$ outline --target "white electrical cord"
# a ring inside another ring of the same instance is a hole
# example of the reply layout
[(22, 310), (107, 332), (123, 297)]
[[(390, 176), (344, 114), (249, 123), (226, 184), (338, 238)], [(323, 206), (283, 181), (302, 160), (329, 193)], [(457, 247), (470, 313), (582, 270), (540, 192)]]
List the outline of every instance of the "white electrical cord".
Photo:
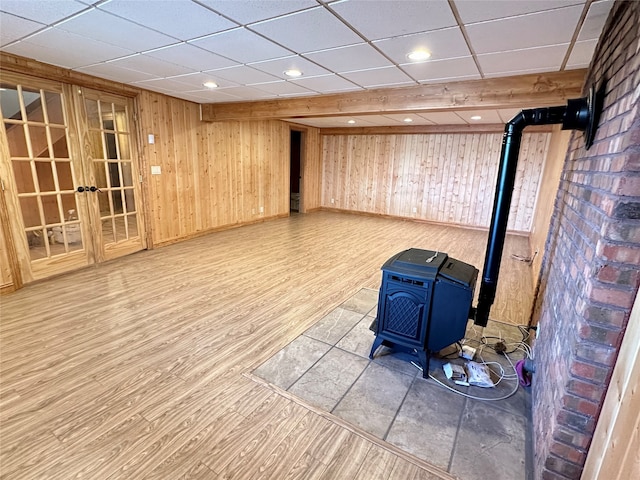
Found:
[[(429, 374), (430, 378), (449, 390), (462, 396), (476, 400), (485, 401), (495, 401), (507, 399), (515, 394), (519, 387), (519, 380), (517, 372), (514, 365), (506, 351), (502, 353), (507, 359), (514, 373), (510, 375), (506, 373), (502, 364), (492, 361), (486, 362), (482, 356), (482, 350), (488, 345), (486, 336), (482, 335), (481, 340), (471, 339), (463, 339), (461, 343), (464, 344), (469, 341), (477, 342), (480, 346), (477, 352), (481, 364), (486, 365), (492, 373), (498, 377), (498, 381), (494, 384), (497, 385), (504, 379), (510, 380), (515, 379), (515, 387), (511, 392), (501, 397), (489, 398), (491, 397), (479, 397), (462, 392), (446, 384)], [(523, 341), (512, 343), (505, 343), (504, 345), (523, 352), (528, 359), (532, 358), (532, 352), (531, 347), (525, 342), (529, 337), (529, 331), (522, 326), (518, 326), (523, 335)], [(498, 365), (500, 373), (496, 372), (489, 367), (489, 364), (494, 365)], [(414, 362), (411, 363), (422, 371), (422, 367)], [(499, 334), (500, 341), (502, 341), (502, 336), (500, 331)], [(475, 325), (472, 326), (473, 330), (476, 335)]]
[(495, 398), (479, 397), (462, 392), (442, 382), (430, 374), (429, 375), (430, 378), (449, 390), (450, 390), (462, 396), (473, 399), (483, 401), (494, 401), (503, 400), (508, 398), (515, 394), (518, 389), (519, 385), (516, 381), (515, 387), (510, 393), (504, 396)]

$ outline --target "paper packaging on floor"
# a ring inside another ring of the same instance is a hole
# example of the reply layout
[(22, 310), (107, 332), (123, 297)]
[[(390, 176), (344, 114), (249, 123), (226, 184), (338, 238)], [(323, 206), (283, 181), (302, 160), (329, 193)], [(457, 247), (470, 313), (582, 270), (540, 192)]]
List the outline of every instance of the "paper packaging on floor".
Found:
[(443, 366), (444, 372), (447, 378), (452, 381), (456, 384), (465, 386), (469, 386), (466, 373), (463, 367), (456, 364), (448, 363)]
[(468, 373), (468, 382), (470, 385), (482, 387), (487, 388), (491, 388), (496, 386), (490, 377), (490, 373), (488, 368), (485, 364), (469, 361), (466, 365)]

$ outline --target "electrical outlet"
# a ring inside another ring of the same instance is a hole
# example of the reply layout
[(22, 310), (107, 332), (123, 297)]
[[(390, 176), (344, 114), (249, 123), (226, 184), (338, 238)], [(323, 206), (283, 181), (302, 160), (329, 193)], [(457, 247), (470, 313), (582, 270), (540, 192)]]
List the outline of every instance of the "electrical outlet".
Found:
[(331, 204), (334, 204), (335, 203), (335, 199), (333, 198), (331, 198)]
[(417, 213), (417, 207), (413, 207), (412, 209), (412, 213)]
[(259, 211), (260, 213), (264, 213), (264, 207), (260, 206), (262, 207), (259, 207)]

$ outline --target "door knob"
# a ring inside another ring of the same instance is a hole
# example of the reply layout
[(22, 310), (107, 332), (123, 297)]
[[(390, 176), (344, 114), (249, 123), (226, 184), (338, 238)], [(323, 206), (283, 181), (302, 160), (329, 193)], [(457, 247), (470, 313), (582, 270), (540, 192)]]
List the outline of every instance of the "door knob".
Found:
[(78, 186), (77, 188), (77, 192), (81, 193), (85, 191), (85, 187), (81, 186)]

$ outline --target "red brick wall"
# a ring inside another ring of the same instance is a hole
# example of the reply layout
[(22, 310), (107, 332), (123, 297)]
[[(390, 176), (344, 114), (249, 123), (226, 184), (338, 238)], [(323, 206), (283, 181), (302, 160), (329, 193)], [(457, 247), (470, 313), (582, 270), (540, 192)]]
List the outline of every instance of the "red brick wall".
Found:
[(536, 479), (554, 480), (579, 479), (640, 280), (640, 1), (623, 2), (619, 1), (614, 5), (599, 41), (587, 78), (586, 87), (607, 80), (605, 103), (594, 144), (587, 152), (582, 132), (574, 132), (565, 164), (557, 197), (541, 275), (541, 286), (534, 313), (539, 320), (539, 335), (535, 345), (536, 374), (533, 389), (533, 418)]

